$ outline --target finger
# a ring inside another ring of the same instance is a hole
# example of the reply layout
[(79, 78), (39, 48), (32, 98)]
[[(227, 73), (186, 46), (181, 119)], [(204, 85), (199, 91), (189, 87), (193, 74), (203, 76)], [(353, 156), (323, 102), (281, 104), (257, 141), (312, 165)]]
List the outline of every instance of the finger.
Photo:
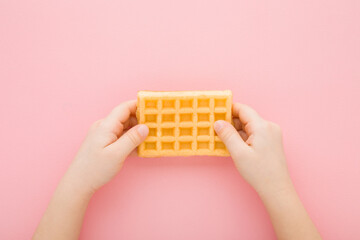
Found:
[(134, 116), (130, 116), (128, 120), (127, 119), (123, 125), (124, 129), (124, 131), (129, 129), (134, 126), (137, 125), (137, 118)]
[(248, 147), (234, 127), (229, 123), (225, 121), (221, 120), (219, 120), (214, 123), (214, 128), (217, 134), (222, 141), (226, 146), (232, 156), (238, 156), (239, 150), (240, 152), (244, 150), (247, 146)]
[(128, 120), (130, 116), (135, 114), (136, 110), (136, 100), (129, 100), (131, 101), (127, 101), (120, 104), (112, 110), (110, 114), (103, 120), (102, 125), (106, 130), (112, 132), (118, 136), (121, 134), (124, 128), (124, 123)]
[[(257, 127), (262, 125), (264, 121), (255, 110), (245, 104), (235, 103), (232, 110), (235, 117), (239, 117), (240, 123), (245, 127), (241, 128), (244, 129), (248, 135), (251, 135), (253, 132)], [(246, 128), (247, 124), (251, 124), (252, 128)]]
[(241, 123), (239, 119), (237, 118), (233, 118), (233, 121), (235, 129), (238, 131), (242, 129)]
[(240, 135), (244, 142), (246, 142), (248, 138), (248, 135), (244, 132), (246, 131), (241, 130), (237, 132), (240, 134), (238, 135)]
[(263, 120), (256, 111), (247, 105), (239, 103), (234, 103), (232, 107), (233, 115), (233, 116), (238, 117), (241, 123), (246, 124), (250, 122), (254, 122)]
[(127, 157), (138, 145), (144, 141), (147, 136), (149, 132), (149, 128), (144, 124), (140, 124), (130, 129), (125, 133), (116, 141), (110, 145), (108, 147), (117, 152), (123, 158)]
[(131, 115), (135, 115), (136, 111), (136, 105), (137, 101), (135, 100), (131, 100), (122, 103), (115, 107), (111, 112), (105, 119), (105, 121), (114, 122), (119, 122), (124, 123), (130, 116)]

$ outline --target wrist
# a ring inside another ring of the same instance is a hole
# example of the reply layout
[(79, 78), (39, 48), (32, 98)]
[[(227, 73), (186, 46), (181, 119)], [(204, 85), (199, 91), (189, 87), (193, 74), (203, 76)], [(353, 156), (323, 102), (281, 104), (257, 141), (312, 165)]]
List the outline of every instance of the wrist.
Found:
[(289, 176), (279, 181), (274, 181), (263, 185), (255, 189), (257, 193), (260, 197), (261, 199), (270, 198), (285, 194), (290, 194), (294, 192), (296, 193), (294, 187), (294, 186)]
[(95, 192), (95, 189), (94, 189), (89, 186), (88, 187), (86, 181), (85, 183), (85, 178), (82, 178), (81, 175), (75, 174), (70, 173), (72, 172), (67, 172), (62, 179), (59, 185), (59, 188), (63, 191), (77, 197), (90, 200), (92, 196)]

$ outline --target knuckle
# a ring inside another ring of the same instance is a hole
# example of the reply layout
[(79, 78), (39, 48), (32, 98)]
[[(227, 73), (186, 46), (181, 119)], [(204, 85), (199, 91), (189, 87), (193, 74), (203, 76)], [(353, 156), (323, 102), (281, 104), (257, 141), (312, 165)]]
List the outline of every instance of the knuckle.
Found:
[(268, 126), (266, 121), (260, 121), (256, 122), (252, 122), (247, 124), (246, 129), (247, 130), (257, 132), (262, 132), (266, 131)]
[(277, 124), (273, 122), (269, 122), (270, 128), (274, 131), (280, 133), (282, 132), (280, 131), (282, 131), (280, 126)]
[(247, 132), (251, 132), (253, 129), (253, 127), (251, 123), (247, 123), (244, 127), (243, 129)]
[(263, 128), (269, 131), (273, 130), (271, 129), (273, 128), (271, 123), (267, 121), (265, 121), (263, 125)]
[(234, 133), (230, 127), (225, 127), (222, 133), (223, 142), (224, 141), (228, 141), (233, 137)]
[(99, 120), (98, 120), (92, 123), (90, 127), (90, 130), (94, 130), (98, 128), (102, 121), (102, 119), (101, 119)]
[(115, 107), (113, 108), (112, 113), (121, 112), (125, 111), (127, 106), (127, 103), (129, 102), (123, 102), (121, 103)]
[(268, 125), (269, 125), (268, 130), (269, 128), (268, 133), (271, 135), (277, 138), (278, 139), (282, 139), (282, 132), (281, 128), (278, 124), (271, 122), (269, 122)]
[(274, 126), (277, 132), (282, 133), (282, 128), (279, 126), (281, 125), (275, 124), (275, 126)]
[(270, 126), (269, 122), (265, 121), (260, 121), (259, 125), (259, 129), (260, 128), (264, 130), (269, 128)]
[(126, 135), (130, 141), (133, 145), (138, 145), (139, 141), (140, 141), (139, 138), (138, 134), (134, 131), (128, 131)]

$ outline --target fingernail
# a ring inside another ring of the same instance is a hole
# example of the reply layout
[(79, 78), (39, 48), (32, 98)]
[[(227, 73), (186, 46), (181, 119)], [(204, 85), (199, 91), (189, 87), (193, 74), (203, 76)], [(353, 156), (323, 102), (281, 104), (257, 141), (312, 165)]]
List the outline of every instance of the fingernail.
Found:
[(224, 126), (224, 121), (223, 120), (219, 120), (214, 123), (214, 128), (216, 132), (219, 132)]
[(144, 124), (140, 124), (137, 130), (139, 134), (143, 137), (147, 136), (149, 132), (149, 128)]

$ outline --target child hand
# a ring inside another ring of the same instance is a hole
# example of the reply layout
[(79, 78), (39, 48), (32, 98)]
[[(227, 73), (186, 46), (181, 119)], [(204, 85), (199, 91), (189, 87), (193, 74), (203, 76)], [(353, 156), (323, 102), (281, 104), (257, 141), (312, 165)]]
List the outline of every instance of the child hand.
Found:
[[(78, 239), (84, 215), (93, 192), (110, 180), (120, 169), (125, 159), (148, 135), (149, 129), (145, 124), (137, 125), (135, 115), (136, 101), (129, 101), (119, 105), (104, 119), (94, 123), (73, 162), (62, 180), (59, 184), (49, 205), (32, 239)], [(217, 121), (214, 126), (216, 131), (229, 150), (240, 173), (255, 189), (261, 196), (273, 224), (278, 239), (322, 239), (303, 206), (294, 189), (291, 191), (291, 181), (288, 174), (282, 146), (282, 138), (280, 128), (274, 124), (261, 119), (255, 111), (246, 105), (234, 104), (233, 109), (234, 116), (239, 118), (234, 120), (235, 128), (229, 123), (224, 121)]]
[(260, 117), (255, 110), (244, 104), (236, 103), (233, 106), (234, 127), (228, 122), (220, 120), (215, 122), (214, 127), (218, 135), (224, 143), (229, 151), (239, 172), (250, 185), (260, 194), (272, 193), (286, 189), (291, 183), (286, 164), (282, 141), (282, 134), (279, 126), (271, 122), (265, 120)]
[(93, 192), (113, 178), (121, 168), (126, 157), (147, 137), (149, 130), (147, 126), (143, 124), (137, 125), (137, 121), (135, 116), (136, 106), (136, 100), (122, 103), (113, 109), (111, 113), (104, 119), (96, 121), (91, 127), (80, 149), (65, 176), (73, 184), (77, 184), (79, 190)]

